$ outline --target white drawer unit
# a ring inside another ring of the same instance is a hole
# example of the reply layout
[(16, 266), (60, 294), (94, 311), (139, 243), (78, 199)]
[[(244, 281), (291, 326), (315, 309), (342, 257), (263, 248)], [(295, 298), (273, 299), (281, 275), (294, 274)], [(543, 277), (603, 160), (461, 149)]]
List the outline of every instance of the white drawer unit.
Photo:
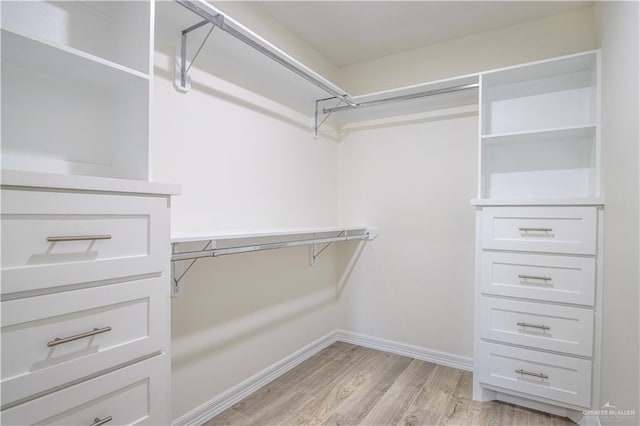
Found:
[(520, 207), (487, 207), (483, 209), (482, 220), (482, 249), (507, 250), (594, 255), (596, 251), (596, 208), (579, 206), (563, 207), (536, 206)]
[(580, 420), (582, 411), (597, 403), (598, 395), (593, 392), (592, 383), (599, 373), (598, 298), (599, 265), (601, 261), (599, 234), (602, 219), (599, 205), (483, 205), (477, 212), (476, 334), (475, 341), (474, 398), (479, 400), (506, 399)]
[(110, 285), (7, 301), (2, 303), (2, 406), (61, 385), (121, 364), (162, 351), (167, 351), (165, 316), (168, 311), (167, 285), (163, 277)]
[(479, 366), (479, 382), (507, 389), (579, 407), (591, 407), (591, 374), (592, 362), (588, 360), (495, 344), (482, 342), (477, 354)]
[(10, 425), (43, 424), (75, 425), (130, 424), (170, 424), (170, 280), (168, 275), (170, 264), (170, 195), (177, 191), (173, 186), (145, 182), (74, 176), (61, 176), (39, 173), (2, 171), (2, 295), (0, 311), (1, 359), (1, 423)]
[(115, 194), (34, 191), (3, 189), (2, 197), (2, 294), (16, 293), (82, 283), (147, 274), (158, 274), (167, 267), (166, 263), (169, 253), (169, 218), (166, 198), (160, 197), (135, 196)]
[(600, 166), (600, 51), (589, 51), (486, 72), (480, 75), (480, 114), (478, 198), (472, 201), (476, 208), (475, 326), (473, 399), (482, 401), (501, 400), (567, 417), (579, 424), (590, 424), (594, 419), (585, 418), (585, 409), (597, 410), (600, 406), (599, 390), (601, 353), (602, 281), (604, 204), (601, 197)]
[(483, 251), (481, 255), (481, 272), (480, 283), (482, 293), (495, 295), (583, 305), (594, 305), (596, 263), (593, 257), (562, 256), (549, 254), (530, 254)]
[(2, 412), (2, 424), (11, 425), (93, 425), (97, 424), (118, 425), (128, 425), (139, 424), (156, 425), (167, 424), (169, 420), (167, 398), (169, 386), (168, 375), (161, 373), (168, 368), (169, 359), (167, 355), (161, 355), (84, 382), (6, 410)]
[(553, 351), (589, 357), (593, 355), (593, 337), (594, 315), (591, 309), (556, 305), (534, 302), (529, 302), (483, 297), (480, 303), (481, 311), (481, 338)]

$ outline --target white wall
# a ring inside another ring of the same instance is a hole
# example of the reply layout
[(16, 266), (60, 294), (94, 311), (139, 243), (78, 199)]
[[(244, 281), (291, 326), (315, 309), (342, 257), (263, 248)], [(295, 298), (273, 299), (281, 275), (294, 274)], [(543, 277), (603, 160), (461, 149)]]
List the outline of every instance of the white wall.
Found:
[[(444, 116), (388, 127), (372, 127), (349, 134), (339, 145), (339, 220), (366, 223), (380, 227), (380, 237), (366, 247), (341, 295), (342, 327), (348, 330), (464, 357), (473, 357), (473, 288), (474, 284), (475, 214), (469, 200), (476, 197), (477, 181), (477, 115)], [(464, 74), (597, 48), (593, 7), (586, 7), (569, 13), (446, 42), (341, 69), (344, 87), (355, 92), (369, 92)]]
[[(333, 141), (313, 139), (307, 118), (194, 68), (192, 72), (194, 89), (188, 94), (177, 93), (172, 84), (172, 60), (162, 52), (156, 52), (153, 140), (151, 152), (153, 180), (181, 183), (183, 192), (172, 203), (172, 231), (193, 231), (247, 229), (264, 229), (335, 225), (337, 218), (337, 145)], [(310, 267), (306, 247), (201, 260), (187, 275), (184, 294), (172, 301), (173, 416), (177, 418), (331, 331), (337, 327), (335, 294), (336, 274), (335, 249), (325, 251), (316, 267)]]
[(448, 115), (390, 127), (370, 128), (350, 133), (339, 145), (339, 214), (342, 221), (375, 225), (379, 227), (379, 238), (366, 246), (350, 279), (344, 286), (341, 299), (342, 327), (350, 331), (466, 357), (473, 357), (473, 312), (475, 212), (469, 202), (475, 196), (477, 175), (477, 143), (478, 121), (476, 112)]
[(597, 48), (597, 42), (594, 30), (594, 20), (593, 7), (585, 7), (570, 12), (471, 36), (456, 39), (344, 67), (340, 71), (339, 84), (353, 94), (361, 94), (410, 85), (488, 70)]
[(636, 419), (611, 417), (602, 417), (602, 423), (638, 424), (640, 412), (639, 290), (640, 283), (639, 262), (639, 222), (640, 218), (638, 185), (639, 175), (640, 107), (640, 73), (639, 66), (640, 10), (638, 2), (603, 2), (598, 5), (598, 14), (602, 51), (602, 178), (605, 201), (605, 213), (603, 325), (601, 390), (601, 404), (609, 402), (622, 410), (636, 410)]

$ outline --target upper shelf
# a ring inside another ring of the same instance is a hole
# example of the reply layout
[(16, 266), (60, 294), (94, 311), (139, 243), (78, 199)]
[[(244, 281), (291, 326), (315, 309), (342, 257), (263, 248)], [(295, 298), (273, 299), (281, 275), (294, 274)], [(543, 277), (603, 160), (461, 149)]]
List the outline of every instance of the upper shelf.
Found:
[(2, 28), (2, 59), (5, 64), (9, 63), (14, 67), (24, 70), (36, 70), (58, 80), (67, 81), (76, 85), (86, 86), (103, 90), (116, 90), (131, 83), (148, 80), (148, 75), (141, 72), (65, 45), (57, 45), (49, 41), (21, 35)]
[(210, 241), (247, 239), (277, 237), (297, 237), (305, 235), (318, 234), (340, 233), (344, 232), (351, 233), (358, 231), (365, 232), (369, 232), (371, 236), (376, 235), (377, 229), (365, 226), (347, 226), (345, 227), (328, 227), (306, 228), (286, 228), (266, 230), (245, 230), (212, 232), (180, 232), (172, 233), (171, 238), (171, 243), (186, 243), (204, 241)]
[[(207, 72), (263, 96), (289, 106), (307, 116), (315, 115), (315, 101), (337, 96), (343, 100), (338, 106), (337, 99), (321, 102), (319, 118), (323, 120), (327, 115), (323, 110), (347, 104), (358, 104), (398, 97), (412, 97), (417, 94), (478, 83), (477, 75), (423, 84), (359, 96), (352, 95), (237, 21), (206, 2), (200, 1), (179, 0), (178, 2), (159, 2), (156, 8), (156, 49), (167, 51), (178, 46), (179, 36), (184, 30), (207, 20), (218, 24), (199, 53), (192, 69), (194, 86), (203, 84), (204, 79), (198, 80), (197, 72)], [(478, 103), (478, 89), (473, 87), (451, 93), (381, 104), (360, 109), (345, 110), (331, 114), (327, 122), (338, 125), (393, 116), (473, 104)], [(212, 27), (210, 23), (188, 32), (187, 64), (195, 55)], [(309, 79), (315, 80), (316, 84), (311, 83)]]
[(8, 1), (2, 3), (2, 28), (35, 40), (47, 40), (53, 46), (67, 46), (69, 52), (84, 52), (89, 57), (98, 57), (112, 63), (117, 63), (146, 75), (150, 75), (150, 50), (149, 37), (151, 25), (150, 2), (134, 1)]

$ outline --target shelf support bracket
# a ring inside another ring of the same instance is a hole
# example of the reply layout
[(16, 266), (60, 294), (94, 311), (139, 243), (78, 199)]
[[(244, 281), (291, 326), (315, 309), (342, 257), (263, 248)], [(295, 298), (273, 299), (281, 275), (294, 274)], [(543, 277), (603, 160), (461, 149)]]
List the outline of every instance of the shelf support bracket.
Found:
[[(179, 56), (176, 60), (176, 80), (175, 82), (177, 89), (183, 92), (188, 92), (191, 87), (191, 80), (188, 73), (210, 36), (212, 32), (216, 27), (216, 24), (207, 20), (204, 20), (185, 29), (181, 32), (180, 51)], [(191, 32), (207, 24), (211, 24), (211, 28), (200, 45), (193, 57), (189, 62), (187, 59), (188, 35)], [(224, 17), (221, 15), (216, 15), (220, 22), (224, 23)]]
[[(317, 263), (317, 259), (323, 251), (324, 251), (334, 242), (332, 241), (327, 243), (325, 243), (327, 244), (318, 251), (317, 250), (317, 244), (311, 244), (310, 247), (310, 265), (315, 267)], [(342, 231), (334, 238), (346, 237), (348, 236), (348, 232), (346, 231)]]
[[(183, 291), (184, 286), (183, 279), (189, 270), (192, 268), (199, 258), (195, 258), (187, 261), (171, 261), (172, 293), (173, 297), (179, 296)], [(203, 251), (216, 248), (216, 244), (215, 241), (211, 240), (205, 246), (202, 250)], [(179, 243), (172, 243), (172, 254), (176, 254)]]
[[(339, 99), (335, 106), (331, 109), (338, 107), (345, 100), (335, 97), (331, 97), (329, 98), (320, 99), (315, 101), (315, 109), (313, 131), (313, 136), (317, 139), (319, 135), (319, 130), (325, 122), (331, 115), (334, 111), (325, 112), (328, 110), (325, 108), (320, 109), (320, 103), (328, 100)], [(324, 118), (320, 121), (320, 114), (325, 114)]]

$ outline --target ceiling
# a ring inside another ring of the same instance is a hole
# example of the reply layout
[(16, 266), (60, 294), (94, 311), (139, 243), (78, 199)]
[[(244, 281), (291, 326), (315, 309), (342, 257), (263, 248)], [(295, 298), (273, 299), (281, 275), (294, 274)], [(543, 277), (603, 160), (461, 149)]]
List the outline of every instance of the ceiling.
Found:
[(341, 67), (449, 40), (509, 26), (577, 9), (592, 3), (584, 1), (259, 1), (256, 5), (323, 55), (337, 67)]

